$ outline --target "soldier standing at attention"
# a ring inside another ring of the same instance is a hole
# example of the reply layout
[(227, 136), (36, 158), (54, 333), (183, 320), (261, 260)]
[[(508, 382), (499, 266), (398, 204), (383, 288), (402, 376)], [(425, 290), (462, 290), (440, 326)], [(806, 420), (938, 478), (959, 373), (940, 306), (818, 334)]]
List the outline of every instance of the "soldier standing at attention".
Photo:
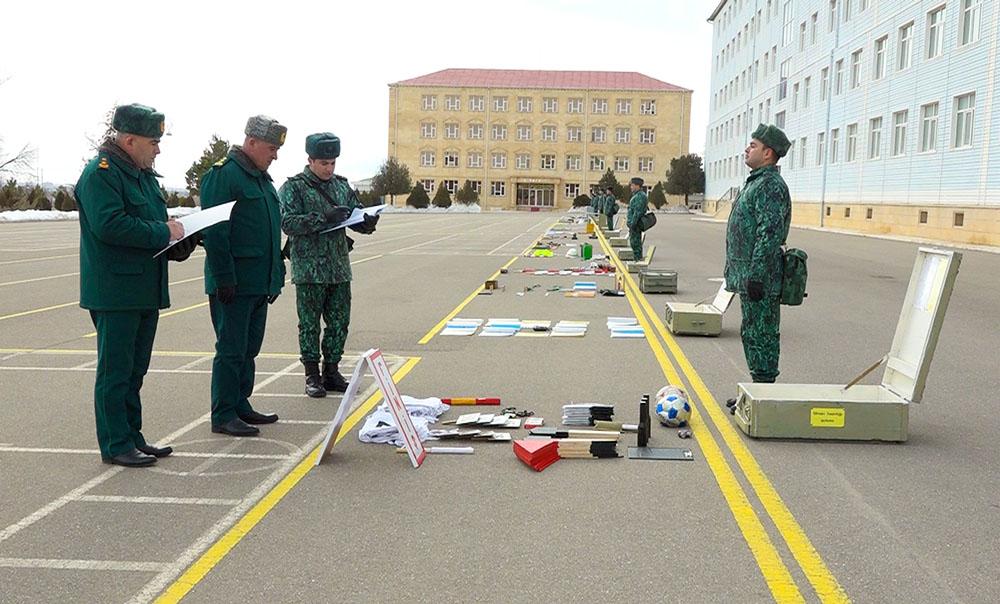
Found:
[[(282, 217), (282, 230), (289, 236), (292, 280), (295, 285), (301, 360), (305, 370), (305, 393), (312, 398), (323, 398), (328, 391), (345, 392), (348, 384), (339, 370), (350, 321), (352, 272), (349, 257), (351, 242), (343, 228), (324, 233), (322, 231), (346, 220), (355, 208), (362, 208), (345, 177), (333, 173), (341, 150), (340, 139), (331, 132), (310, 134), (306, 139), (307, 165), (302, 172), (288, 179), (279, 191)], [(348, 227), (363, 234), (374, 233), (378, 215), (366, 215), (364, 222)], [(320, 341), (320, 318), (326, 325)], [(319, 367), (321, 348), (323, 359), (322, 378)]]
[(613, 230), (614, 224), (614, 216), (618, 211), (617, 201), (615, 197), (613, 189), (611, 187), (607, 187), (605, 195), (603, 197), (603, 204), (600, 212), (606, 216), (608, 230)]
[(642, 232), (639, 228), (639, 221), (648, 212), (648, 199), (643, 187), (644, 182), (642, 178), (636, 177), (630, 178), (630, 190), (632, 195), (628, 204), (626, 222), (629, 229), (629, 243), (634, 255), (634, 261), (641, 261), (643, 258), (642, 241)]
[(592, 193), (588, 211), (590, 215), (594, 216), (598, 215), (601, 211), (603, 203), (603, 197), (599, 188), (592, 191)]
[(285, 269), (280, 253), (280, 213), (277, 193), (266, 170), (277, 157), (277, 151), (284, 142), (287, 128), (267, 116), (254, 116), (247, 121), (243, 146), (235, 146), (203, 176), (201, 187), (201, 204), (204, 209), (236, 200), (230, 219), (206, 230), (204, 245), (206, 251), (205, 280), (213, 326), (217, 337), (211, 384), (212, 432), (236, 436), (257, 436), (260, 430), (254, 424), (268, 424), (278, 420), (278, 415), (255, 412), (249, 401), (254, 385), (256, 357), (260, 351), (264, 336), (268, 305), (276, 300), (284, 283)]
[(97, 156), (87, 164), (75, 188), (80, 220), (80, 306), (89, 311), (97, 333), (98, 356), (94, 395), (97, 436), (103, 462), (130, 467), (147, 466), (172, 453), (172, 448), (149, 446), (141, 432), (142, 425), (140, 390), (149, 365), (160, 309), (169, 307), (167, 260), (186, 261), (196, 244), (194, 236), (175, 245), (165, 254), (154, 258), (155, 252), (184, 236), (183, 225), (169, 218), (153, 166), (164, 130), (164, 115), (147, 106), (135, 104), (116, 107), (111, 124), (116, 133), (99, 147)]
[(774, 382), (779, 373), (779, 302), (783, 271), (782, 247), (788, 234), (791, 216), (791, 203), (788, 189), (776, 163), (788, 152), (790, 144), (785, 134), (775, 126), (761, 124), (754, 132), (744, 154), (745, 163), (751, 170), (744, 187), (733, 206), (727, 223), (725, 276), (726, 290), (740, 294), (742, 316), (741, 333), (745, 356), (753, 382)]

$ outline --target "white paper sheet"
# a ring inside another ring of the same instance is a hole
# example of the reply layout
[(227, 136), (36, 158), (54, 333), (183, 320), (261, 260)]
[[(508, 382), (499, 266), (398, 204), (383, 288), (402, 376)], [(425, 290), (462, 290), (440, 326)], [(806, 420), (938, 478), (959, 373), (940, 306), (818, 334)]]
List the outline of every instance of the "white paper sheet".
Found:
[(386, 208), (387, 204), (378, 205), (364, 208), (355, 208), (350, 216), (343, 222), (337, 225), (319, 232), (321, 233), (327, 233), (356, 224), (363, 222), (366, 215), (376, 215)]
[(154, 258), (167, 251), (170, 247), (204, 229), (224, 221), (228, 221), (236, 201), (233, 201), (215, 206), (174, 219), (183, 225), (184, 229), (184, 237), (179, 240), (171, 242), (164, 248), (155, 254)]

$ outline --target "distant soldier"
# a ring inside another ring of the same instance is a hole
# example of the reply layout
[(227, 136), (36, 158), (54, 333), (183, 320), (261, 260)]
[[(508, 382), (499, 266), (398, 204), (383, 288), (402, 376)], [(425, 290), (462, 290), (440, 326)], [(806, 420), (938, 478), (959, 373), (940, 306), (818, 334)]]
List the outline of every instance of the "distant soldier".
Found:
[(607, 187), (603, 200), (601, 209), (601, 213), (606, 217), (608, 230), (613, 230), (614, 224), (614, 217), (618, 211), (618, 205), (612, 187)]
[(634, 255), (634, 260), (639, 261), (643, 259), (642, 240), (642, 232), (639, 227), (640, 219), (648, 212), (648, 199), (643, 187), (644, 182), (642, 178), (636, 177), (630, 178), (630, 190), (632, 194), (628, 206), (626, 220), (629, 231), (629, 243)]
[(726, 289), (740, 295), (742, 315), (741, 333), (745, 356), (753, 382), (774, 382), (779, 373), (779, 298), (782, 281), (783, 265), (781, 246), (785, 243), (791, 219), (791, 203), (788, 188), (779, 171), (777, 163), (788, 151), (790, 144), (784, 133), (775, 126), (761, 124), (754, 132), (744, 154), (745, 163), (751, 170), (744, 187), (734, 204), (727, 224), (725, 277)]
[(599, 188), (592, 190), (589, 207), (589, 213), (594, 216), (598, 215), (601, 211), (603, 203), (603, 198), (601, 190)]
[(164, 115), (147, 106), (135, 104), (116, 107), (111, 124), (116, 134), (101, 144), (97, 156), (87, 164), (75, 188), (80, 220), (80, 307), (88, 309), (97, 333), (98, 356), (94, 394), (97, 437), (103, 462), (132, 467), (147, 466), (172, 453), (172, 448), (149, 446), (142, 433), (140, 390), (149, 365), (160, 309), (169, 307), (167, 260), (186, 261), (197, 243), (193, 236), (171, 247), (167, 253), (154, 258), (155, 252), (184, 236), (183, 225), (169, 218), (153, 165), (164, 130)]
[(249, 401), (255, 378), (255, 358), (260, 352), (264, 336), (268, 305), (276, 300), (284, 283), (285, 269), (280, 250), (280, 212), (277, 194), (267, 170), (285, 139), (287, 128), (267, 116), (255, 116), (248, 120), (245, 130), (246, 137), (242, 146), (233, 146), (226, 157), (215, 164), (203, 177), (201, 187), (201, 205), (205, 209), (236, 200), (230, 220), (207, 229), (204, 241), (206, 251), (205, 289), (209, 296), (210, 312), (217, 339), (212, 371), (211, 395), (213, 432), (237, 436), (256, 436), (260, 430), (254, 425), (277, 422), (278, 415), (255, 412)]
[[(352, 274), (349, 256), (351, 242), (343, 228), (327, 232), (323, 231), (346, 220), (355, 208), (362, 207), (345, 177), (333, 173), (341, 150), (340, 138), (329, 132), (312, 134), (306, 138), (307, 165), (302, 172), (288, 179), (279, 192), (282, 215), (282, 229), (289, 236), (292, 280), (296, 288), (296, 304), (299, 323), (300, 358), (305, 370), (305, 392), (309, 397), (322, 398), (328, 391), (345, 392), (348, 384), (339, 370), (350, 323)], [(374, 233), (378, 215), (366, 215), (364, 221), (350, 226), (352, 230), (365, 234)], [(319, 368), (321, 348), (323, 359), (322, 379)], [(321, 318), (325, 325), (321, 341), (320, 336)]]

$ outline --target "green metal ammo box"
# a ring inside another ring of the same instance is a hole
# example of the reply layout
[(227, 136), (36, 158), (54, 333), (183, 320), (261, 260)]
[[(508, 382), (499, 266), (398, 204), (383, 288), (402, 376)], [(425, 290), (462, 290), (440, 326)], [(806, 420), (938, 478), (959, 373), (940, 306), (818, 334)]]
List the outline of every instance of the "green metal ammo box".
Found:
[(696, 304), (681, 302), (667, 302), (665, 306), (665, 322), (667, 327), (674, 335), (693, 335), (716, 336), (720, 335), (722, 330), (722, 317), (732, 302), (735, 293), (725, 291), (725, 284), (723, 281), (711, 304), (706, 304), (702, 302)]
[(675, 294), (677, 291), (677, 272), (669, 270), (651, 270), (648, 269), (639, 271), (639, 287), (641, 292), (646, 293), (656, 293)]

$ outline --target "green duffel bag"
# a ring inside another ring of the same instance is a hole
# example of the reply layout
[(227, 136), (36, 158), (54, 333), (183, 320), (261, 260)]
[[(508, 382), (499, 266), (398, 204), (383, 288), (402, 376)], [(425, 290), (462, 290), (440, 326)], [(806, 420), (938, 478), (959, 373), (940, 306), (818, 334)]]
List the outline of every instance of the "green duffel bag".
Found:
[(807, 255), (805, 251), (795, 248), (787, 248), (783, 253), (783, 270), (780, 303), (784, 305), (794, 306), (802, 304), (804, 298), (808, 295), (806, 291), (807, 277)]

